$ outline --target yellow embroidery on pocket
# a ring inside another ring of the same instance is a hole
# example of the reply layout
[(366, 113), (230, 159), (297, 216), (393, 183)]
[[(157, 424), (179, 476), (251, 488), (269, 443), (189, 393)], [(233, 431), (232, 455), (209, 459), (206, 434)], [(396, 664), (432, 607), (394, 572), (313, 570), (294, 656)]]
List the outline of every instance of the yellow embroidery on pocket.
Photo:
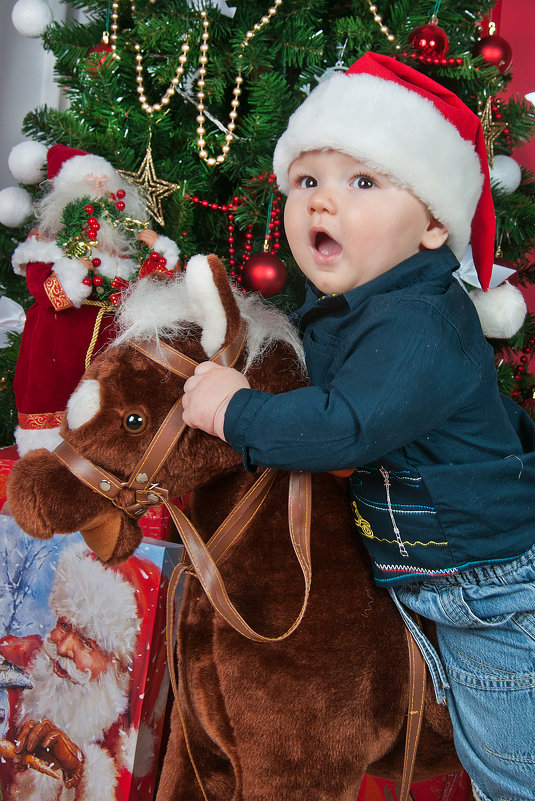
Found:
[(363, 535), (368, 538), (373, 539), (374, 537), (373, 531), (371, 526), (369, 522), (361, 516), (355, 501), (353, 501), (352, 504), (354, 511), (354, 518), (356, 526), (359, 527)]

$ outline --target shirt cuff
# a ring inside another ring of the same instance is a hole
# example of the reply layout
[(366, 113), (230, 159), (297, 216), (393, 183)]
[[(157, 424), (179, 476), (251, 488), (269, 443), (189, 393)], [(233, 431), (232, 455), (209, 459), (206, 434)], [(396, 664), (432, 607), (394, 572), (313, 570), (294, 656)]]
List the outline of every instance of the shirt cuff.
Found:
[(224, 429), (225, 439), (237, 453), (242, 453), (245, 471), (253, 473), (257, 470), (257, 465), (251, 461), (247, 441), (247, 435), (250, 435), (256, 416), (260, 407), (269, 394), (250, 389), (240, 389), (232, 397), (225, 412)]

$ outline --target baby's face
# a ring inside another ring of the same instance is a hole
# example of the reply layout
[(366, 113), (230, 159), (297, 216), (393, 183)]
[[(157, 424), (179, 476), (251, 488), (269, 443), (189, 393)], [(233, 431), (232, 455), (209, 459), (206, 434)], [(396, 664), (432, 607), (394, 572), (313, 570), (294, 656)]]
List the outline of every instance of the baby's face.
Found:
[(289, 171), (290, 188), (285, 209), (285, 230), (294, 258), (302, 271), (323, 294), (345, 292), (369, 281), (392, 268), (421, 249), (439, 247), (447, 237), (447, 231), (434, 220), (424, 204), (409, 191), (393, 183), (387, 176), (377, 172), (348, 155), (334, 150), (303, 152), (291, 165)]

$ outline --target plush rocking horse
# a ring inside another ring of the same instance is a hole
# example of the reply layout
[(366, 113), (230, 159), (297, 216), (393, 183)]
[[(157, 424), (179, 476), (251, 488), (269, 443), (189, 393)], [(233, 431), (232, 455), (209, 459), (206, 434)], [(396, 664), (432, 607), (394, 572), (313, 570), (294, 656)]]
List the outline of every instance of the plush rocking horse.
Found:
[[(38, 539), (80, 530), (89, 545), (104, 562), (115, 563), (128, 558), (142, 539), (137, 519), (149, 505), (194, 491), (189, 522), (174, 516), (191, 545), (177, 640), (178, 696), (156, 801), (355, 801), (364, 772), (397, 779), (402, 772), (409, 678), (409, 655), (404, 625), (388, 594), (373, 584), (369, 557), (358, 540), (343, 482), (329, 473), (307, 476), (258, 470), (259, 477), (245, 472), (240, 458), (225, 442), (182, 424), (180, 405), (183, 384), (197, 362), (211, 358), (245, 371), (252, 387), (279, 393), (307, 384), (299, 341), (284, 317), (255, 297), (244, 297), (230, 287), (225, 270), (215, 257), (195, 256), (177, 280), (142, 279), (124, 304), (119, 338), (93, 362), (69, 402), (61, 431), (64, 441), (55, 452), (33, 451), (16, 463), (7, 486), (11, 511), (21, 528)], [(435, 703), (432, 687), (428, 685), (414, 779), (419, 780), (458, 769), (447, 710)], [(303, 585), (310, 596), (303, 612)], [(310, 554), (307, 537), (301, 539), (300, 530), (310, 531)]]

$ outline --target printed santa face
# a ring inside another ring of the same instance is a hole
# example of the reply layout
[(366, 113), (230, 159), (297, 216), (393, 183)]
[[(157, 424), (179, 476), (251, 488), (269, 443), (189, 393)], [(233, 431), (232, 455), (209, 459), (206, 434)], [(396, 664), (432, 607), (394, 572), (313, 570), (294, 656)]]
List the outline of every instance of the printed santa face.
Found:
[(55, 627), (50, 634), (50, 641), (56, 646), (58, 657), (54, 662), (53, 668), (55, 673), (61, 678), (70, 679), (73, 683), (84, 684), (89, 680), (94, 680), (107, 671), (113, 663), (112, 656), (100, 648), (94, 639), (86, 636), (64, 617), (57, 619)]
[[(106, 667), (103, 660), (86, 659), (86, 668), (78, 655), (77, 660), (66, 652), (65, 646), (57, 643), (57, 623), (55, 629), (45, 640), (28, 673), (33, 685), (32, 689), (25, 691), (18, 716), (20, 724), (28, 719), (36, 720), (47, 718), (66, 733), (71, 740), (81, 747), (84, 743), (98, 741), (128, 706), (128, 687), (130, 674), (113, 655), (105, 655)], [(81, 635), (71, 625), (70, 638)], [(60, 642), (66, 642), (63, 635)]]

